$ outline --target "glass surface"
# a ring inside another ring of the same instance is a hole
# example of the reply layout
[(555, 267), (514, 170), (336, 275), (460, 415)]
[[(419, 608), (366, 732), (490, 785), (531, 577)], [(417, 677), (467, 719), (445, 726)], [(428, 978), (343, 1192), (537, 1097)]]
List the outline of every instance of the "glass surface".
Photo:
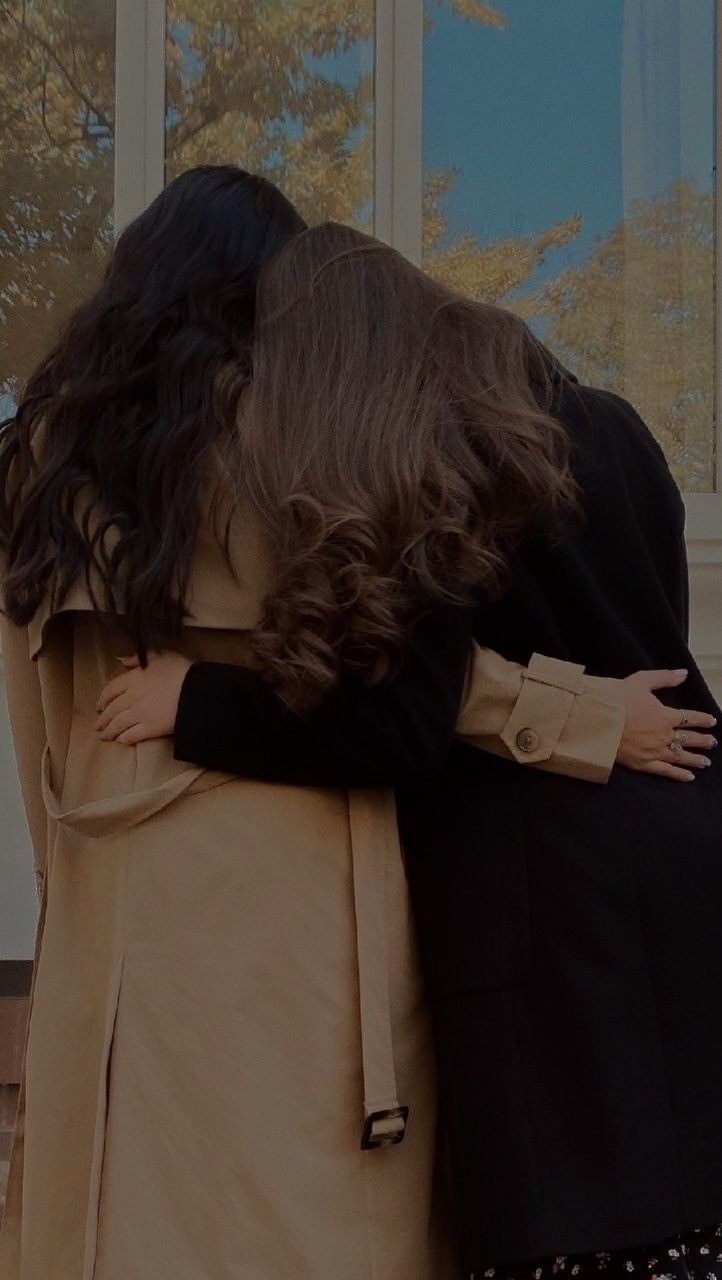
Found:
[(374, 173), (373, 47), (375, 0), (263, 0), (167, 0), (166, 180), (198, 163), (235, 163), (252, 171), (261, 172), (277, 183), (310, 222), (331, 218), (372, 230)]
[(0, 9), (0, 342), (0, 415), (11, 413), (19, 387), (53, 343), (63, 319), (93, 287), (102, 270), (105, 252), (112, 241), (115, 0), (4, 0)]
[[(2, 0), (0, 7), (0, 327), (0, 419), (13, 412), (20, 386), (51, 346), (65, 317), (97, 283), (112, 236), (113, 190), (114, 56), (115, 0)], [(21, 803), (3, 691), (0, 659), (0, 810), (4, 832), (0, 853), (0, 957), (14, 959), (32, 956), (37, 906), (27, 829)]]
[(442, 8), (426, 0), (423, 142), (424, 194), (424, 264), (428, 271), (469, 294), (516, 308), (582, 380), (617, 390), (631, 400), (659, 438), (683, 489), (701, 492), (714, 490), (715, 414), (714, 247), (714, 153), (715, 39), (714, 0), (502, 0), (495, 9), (467, 0)]

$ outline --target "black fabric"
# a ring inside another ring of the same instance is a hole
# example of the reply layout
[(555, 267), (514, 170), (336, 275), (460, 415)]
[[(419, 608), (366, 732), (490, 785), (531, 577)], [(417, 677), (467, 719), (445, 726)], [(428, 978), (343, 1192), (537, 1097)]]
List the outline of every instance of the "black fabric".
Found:
[(201, 662), (192, 664), (183, 683), (174, 732), (175, 757), (244, 776), (286, 783), (332, 787), (392, 787), (400, 783), (437, 776), (448, 756), (461, 703), (472, 633), (473, 610), (449, 607), (423, 618), (414, 629), (407, 661), (395, 680), (370, 690), (350, 680), (311, 714), (303, 717), (291, 712), (255, 671), (232, 664)]
[(374, 693), (349, 689), (305, 723), (289, 715), (254, 673), (199, 664), (189, 672), (180, 702), (176, 755), (218, 768), (282, 781), (337, 786), (393, 785), (435, 1030), (443, 1127), (449, 1142), (464, 1271), (540, 1257), (634, 1246), (722, 1219), (722, 824), (722, 770), (718, 761), (688, 786), (616, 768), (606, 788), (530, 770), (453, 742), (471, 622), (478, 641), (524, 663), (534, 651), (584, 664), (593, 675), (624, 676), (642, 667), (689, 667), (688, 683), (668, 696), (669, 703), (718, 712), (688, 649), (682, 502), (658, 446), (631, 407), (610, 393), (568, 385), (559, 403), (559, 415), (570, 428), (585, 520), (529, 540), (513, 559), (512, 587), (500, 603), (430, 618), (418, 633), (412, 661), (395, 683)]
[[(547, 1255), (634, 1246), (722, 1218), (722, 928), (722, 772), (719, 759), (689, 786), (615, 768), (606, 788), (540, 773), (500, 760), (479, 760), (459, 745), (433, 788), (403, 787), (398, 792), (399, 814), (436, 1033), (444, 1118), (449, 1140), (466, 1269)], [(611, 394), (570, 388), (559, 407), (575, 442), (575, 471), (584, 492), (585, 523), (562, 538), (531, 540), (515, 560), (513, 588), (500, 605), (478, 612), (476, 631), (481, 641), (522, 662), (534, 651), (586, 664), (593, 674), (624, 676), (642, 667), (689, 667), (690, 680), (666, 700), (718, 712), (686, 645), (687, 599), (682, 502), (658, 447), (631, 407)]]
[(572, 1280), (650, 1280), (722, 1280), (722, 1224), (710, 1227), (698, 1228), (665, 1241), (625, 1250), (555, 1256), (529, 1261), (518, 1266), (487, 1267), (470, 1275), (467, 1280)]

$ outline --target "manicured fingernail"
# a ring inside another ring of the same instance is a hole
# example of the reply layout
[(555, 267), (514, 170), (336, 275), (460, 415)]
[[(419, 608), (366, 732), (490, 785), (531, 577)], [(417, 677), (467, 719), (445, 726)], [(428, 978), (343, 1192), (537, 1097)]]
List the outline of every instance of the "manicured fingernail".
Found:
[(712, 742), (712, 747), (716, 747), (718, 746), (718, 742), (717, 739), (713, 739)]
[(680, 676), (687, 676), (688, 674), (688, 669), (677, 669), (675, 673), (676, 674)]

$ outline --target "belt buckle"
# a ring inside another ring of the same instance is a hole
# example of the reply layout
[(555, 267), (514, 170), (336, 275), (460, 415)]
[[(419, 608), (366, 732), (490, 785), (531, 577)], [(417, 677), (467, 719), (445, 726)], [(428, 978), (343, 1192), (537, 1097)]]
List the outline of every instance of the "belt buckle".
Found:
[(405, 1137), (410, 1110), (408, 1106), (397, 1106), (397, 1107), (374, 1111), (366, 1117), (363, 1128), (361, 1142), (361, 1150), (367, 1150), (396, 1145), (402, 1142)]

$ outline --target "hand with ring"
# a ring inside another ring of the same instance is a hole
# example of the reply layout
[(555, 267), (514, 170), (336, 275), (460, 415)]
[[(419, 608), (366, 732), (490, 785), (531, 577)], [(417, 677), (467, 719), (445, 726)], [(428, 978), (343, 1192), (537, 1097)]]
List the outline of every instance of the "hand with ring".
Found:
[(616, 762), (634, 770), (655, 774), (672, 780), (688, 782), (694, 781), (697, 772), (710, 766), (711, 761), (706, 752), (715, 748), (718, 742), (710, 731), (717, 725), (713, 715), (688, 709), (680, 710), (667, 707), (655, 694), (655, 690), (679, 687), (687, 677), (687, 671), (640, 671), (622, 681), (625, 688), (626, 723)]

